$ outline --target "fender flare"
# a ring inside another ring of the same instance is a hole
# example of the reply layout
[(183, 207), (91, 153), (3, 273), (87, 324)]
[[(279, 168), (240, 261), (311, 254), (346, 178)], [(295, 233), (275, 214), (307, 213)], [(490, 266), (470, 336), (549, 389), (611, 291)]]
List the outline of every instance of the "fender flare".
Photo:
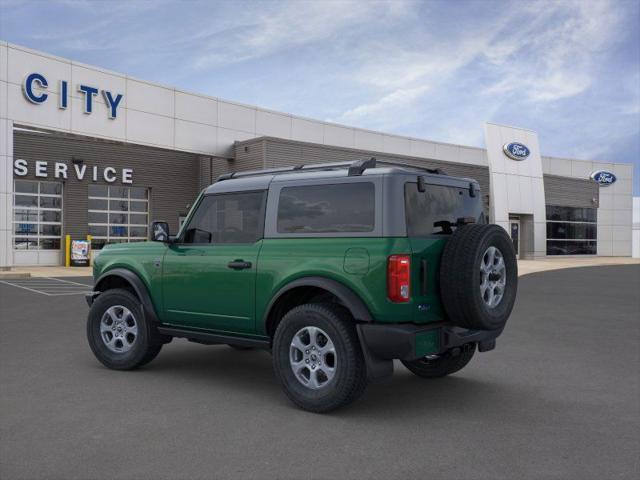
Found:
[(94, 292), (102, 293), (99, 289), (100, 283), (110, 277), (119, 277), (126, 281), (132, 286), (142, 305), (145, 317), (153, 323), (158, 324), (160, 323), (147, 288), (138, 275), (130, 270), (122, 268), (115, 268), (104, 273), (95, 281)]
[(357, 294), (353, 292), (350, 288), (339, 282), (325, 277), (314, 276), (312, 277), (305, 277), (297, 279), (283, 286), (272, 298), (267, 307), (263, 316), (263, 325), (267, 325), (268, 318), (274, 306), (283, 294), (295, 288), (306, 286), (307, 287), (317, 287), (326, 290), (336, 296), (352, 314), (356, 320), (371, 323), (373, 319), (367, 307)]

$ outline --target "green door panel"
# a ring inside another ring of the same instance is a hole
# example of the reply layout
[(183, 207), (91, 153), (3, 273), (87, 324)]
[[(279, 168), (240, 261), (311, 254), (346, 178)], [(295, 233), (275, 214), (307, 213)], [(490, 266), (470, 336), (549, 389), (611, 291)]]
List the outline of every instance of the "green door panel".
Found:
[[(242, 332), (253, 332), (255, 328), (255, 285), (258, 257), (262, 241), (251, 244), (219, 244), (215, 245), (177, 244), (169, 246), (163, 261), (163, 296), (164, 300), (163, 321), (169, 324), (194, 328)], [(252, 267), (244, 269), (231, 269), (228, 264), (238, 260), (250, 263)]]

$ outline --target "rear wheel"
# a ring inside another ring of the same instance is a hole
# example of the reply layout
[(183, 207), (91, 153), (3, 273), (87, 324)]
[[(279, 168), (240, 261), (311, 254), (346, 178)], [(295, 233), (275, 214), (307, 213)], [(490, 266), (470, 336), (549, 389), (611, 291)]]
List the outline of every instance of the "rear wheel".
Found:
[(89, 312), (87, 323), (87, 336), (90, 347), (97, 359), (106, 366), (112, 369), (123, 370), (134, 369), (148, 363), (155, 358), (161, 349), (163, 342), (163, 337), (156, 332), (155, 327), (144, 317), (139, 300), (129, 291), (122, 289), (114, 289), (101, 293), (94, 302)]
[(366, 387), (366, 369), (353, 319), (348, 311), (339, 305), (325, 303), (301, 305), (289, 311), (283, 318), (276, 331), (273, 342), (273, 360), (275, 372), (287, 396), (300, 408), (314, 412), (327, 412), (349, 404), (361, 395)]
[(437, 378), (446, 376), (454, 373), (465, 367), (471, 360), (475, 352), (475, 344), (469, 344), (462, 347), (451, 350), (441, 355), (432, 356), (428, 356), (412, 361), (402, 361), (403, 365), (414, 374), (423, 378)]

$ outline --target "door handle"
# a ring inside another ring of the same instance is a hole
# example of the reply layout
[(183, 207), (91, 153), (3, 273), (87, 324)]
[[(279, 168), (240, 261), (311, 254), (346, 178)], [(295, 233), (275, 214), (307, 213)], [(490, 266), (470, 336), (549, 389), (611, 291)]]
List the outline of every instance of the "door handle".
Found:
[(252, 267), (252, 263), (240, 259), (236, 259), (236, 260), (229, 262), (227, 266), (231, 269), (237, 270), (248, 269)]

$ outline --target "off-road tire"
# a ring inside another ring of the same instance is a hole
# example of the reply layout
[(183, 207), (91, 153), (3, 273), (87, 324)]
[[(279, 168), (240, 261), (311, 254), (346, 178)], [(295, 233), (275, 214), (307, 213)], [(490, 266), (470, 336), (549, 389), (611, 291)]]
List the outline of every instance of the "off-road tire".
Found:
[(447, 352), (435, 359), (422, 358), (411, 361), (402, 361), (402, 364), (409, 370), (416, 375), (423, 378), (440, 378), (454, 373), (465, 367), (470, 361), (474, 355), (475, 351), (475, 344), (468, 344), (456, 350)]
[[(449, 319), (458, 326), (471, 329), (486, 330), (497, 330), (503, 328), (513, 308), (516, 298), (518, 277), (516, 255), (512, 240), (504, 229), (497, 225), (474, 224), (459, 227), (446, 243), (440, 263), (440, 292), (443, 305)], [(490, 246), (498, 249), (504, 261), (506, 282), (501, 301), (496, 305), (490, 308), (484, 299), (480, 289), (481, 277), (480, 267), (485, 254)]]
[[(330, 303), (300, 305), (287, 312), (277, 327), (273, 341), (273, 359), (274, 371), (286, 394), (298, 407), (311, 412), (324, 413), (344, 406), (356, 400), (365, 390), (367, 383), (366, 366), (353, 319), (349, 311), (342, 306)], [(326, 332), (335, 347), (336, 359), (334, 376), (326, 385), (314, 390), (302, 384), (295, 375), (290, 362), (291, 346), (294, 335), (305, 327), (316, 327)]]
[[(118, 370), (131, 370), (147, 364), (157, 356), (166, 341), (166, 337), (159, 334), (156, 329), (144, 316), (139, 299), (129, 291), (122, 289), (111, 289), (100, 294), (93, 303), (88, 315), (87, 326), (87, 336), (90, 347), (97, 359), (108, 368)], [(103, 340), (100, 330), (101, 321), (107, 310), (111, 307), (116, 305), (125, 307), (134, 315), (137, 326), (137, 333), (135, 341), (129, 350), (123, 353), (114, 352), (109, 349)]]

